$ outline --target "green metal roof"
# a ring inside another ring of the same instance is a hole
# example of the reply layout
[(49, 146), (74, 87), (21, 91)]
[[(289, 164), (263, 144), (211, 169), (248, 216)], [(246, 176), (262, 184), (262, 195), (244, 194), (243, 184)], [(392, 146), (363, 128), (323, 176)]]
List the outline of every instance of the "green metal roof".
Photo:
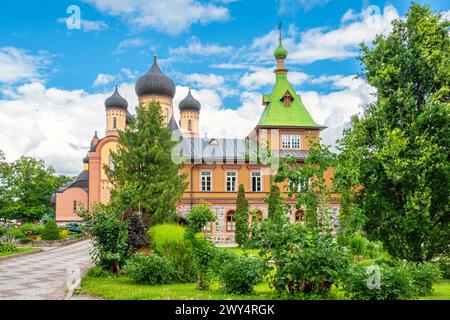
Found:
[[(258, 126), (290, 126), (299, 127), (326, 128), (318, 124), (314, 121), (304, 105), (299, 95), (295, 91), (290, 84), (285, 73), (280, 73), (276, 75), (276, 82), (271, 94), (263, 96), (263, 101), (268, 103), (262, 114), (258, 124)], [(286, 107), (283, 102), (283, 98), (287, 91), (294, 99), (289, 107)]]

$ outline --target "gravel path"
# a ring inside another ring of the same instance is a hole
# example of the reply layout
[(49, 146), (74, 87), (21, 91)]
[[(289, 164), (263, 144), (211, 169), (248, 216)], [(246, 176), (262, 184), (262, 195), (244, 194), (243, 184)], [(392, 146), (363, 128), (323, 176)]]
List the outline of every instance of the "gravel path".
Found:
[(27, 256), (14, 258), (9, 260), (0, 261), (0, 300), (60, 300), (66, 298), (69, 287), (74, 285), (82, 274), (93, 264), (89, 253), (91, 245), (89, 240), (87, 240), (70, 245), (45, 251)]

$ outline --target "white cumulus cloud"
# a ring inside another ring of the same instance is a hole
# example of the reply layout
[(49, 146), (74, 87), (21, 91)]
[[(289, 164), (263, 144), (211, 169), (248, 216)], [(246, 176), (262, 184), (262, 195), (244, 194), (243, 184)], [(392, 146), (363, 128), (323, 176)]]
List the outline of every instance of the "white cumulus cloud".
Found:
[(193, 24), (206, 24), (217, 21), (222, 22), (229, 20), (229, 10), (224, 6), (213, 3), (206, 3), (194, 0), (92, 0), (85, 0), (83, 1), (95, 6), (100, 11), (104, 14), (120, 17), (134, 27), (141, 28), (151, 28), (174, 35), (178, 34), (189, 28)]

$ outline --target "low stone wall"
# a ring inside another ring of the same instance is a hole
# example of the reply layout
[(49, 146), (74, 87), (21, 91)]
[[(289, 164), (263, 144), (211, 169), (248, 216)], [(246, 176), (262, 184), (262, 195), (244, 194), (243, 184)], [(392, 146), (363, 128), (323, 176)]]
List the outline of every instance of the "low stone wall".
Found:
[(88, 236), (83, 236), (79, 238), (68, 239), (62, 240), (38, 240), (40, 241), (35, 240), (29, 243), (25, 244), (17, 244), (18, 247), (60, 247), (68, 245), (85, 240), (89, 238)]

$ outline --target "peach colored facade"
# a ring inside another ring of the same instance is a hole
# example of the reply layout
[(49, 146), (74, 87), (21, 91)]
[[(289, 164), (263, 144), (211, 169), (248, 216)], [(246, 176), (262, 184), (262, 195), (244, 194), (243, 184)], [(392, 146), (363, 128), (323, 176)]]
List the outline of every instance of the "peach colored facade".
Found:
[(86, 190), (79, 188), (71, 188), (61, 193), (56, 193), (56, 212), (58, 212), (58, 222), (81, 221), (83, 220), (75, 213), (82, 207), (87, 208), (88, 204), (88, 194)]
[[(249, 159), (236, 157), (231, 161), (215, 161), (211, 163), (202, 158), (197, 163), (186, 159), (180, 170), (180, 174), (186, 174), (188, 186), (178, 204), (178, 215), (183, 218), (193, 206), (203, 201), (210, 203), (218, 221), (206, 228), (216, 242), (229, 243), (234, 241), (234, 218), (233, 213), (236, 208), (237, 189), (241, 183), (244, 187), (251, 209), (260, 211), (261, 218), (267, 217), (267, 205), (264, 201), (270, 189), (274, 174), (267, 165), (253, 164)], [(105, 102), (106, 110), (106, 136), (100, 139), (95, 135), (91, 142), (91, 147), (85, 159), (85, 170), (81, 178), (87, 177), (87, 185), (85, 189), (73, 188), (69, 186), (56, 194), (56, 211), (57, 221), (76, 221), (80, 219), (74, 214), (74, 201), (78, 201), (80, 205), (91, 208), (95, 203), (108, 203), (110, 199), (110, 184), (105, 170), (111, 169), (110, 153), (118, 148), (118, 131), (127, 129), (129, 115), (127, 109), (127, 103), (122, 101), (117, 89), (112, 102)], [(199, 139), (200, 110), (199, 104), (191, 108), (184, 106), (180, 116), (179, 129), (173, 117), (174, 113), (173, 105), (174, 87), (158, 68), (156, 58), (151, 71), (142, 77), (137, 84), (136, 90), (140, 103), (145, 104), (153, 100), (160, 102), (165, 124), (171, 131), (180, 130), (185, 140), (200, 142), (208, 147), (216, 139)], [(248, 138), (252, 138), (260, 145), (266, 146), (274, 153), (282, 155), (294, 154), (298, 163), (302, 163), (311, 147), (309, 141), (319, 139), (323, 125), (257, 125)], [(289, 108), (296, 95), (287, 91), (284, 95), (285, 107)], [(277, 63), (278, 68), (275, 73), (287, 73), (284, 64), (285, 57), (279, 57)], [(338, 198), (335, 194), (330, 204), (332, 210), (337, 216), (339, 209)], [(326, 174), (327, 184), (331, 181), (332, 171), (330, 168)], [(292, 223), (298, 221), (298, 217), (293, 209), (291, 216)], [(264, 95), (263, 102), (266, 109), (270, 107)], [(286, 138), (295, 140), (286, 147)], [(286, 191), (286, 184), (280, 184), (281, 191)], [(286, 199), (288, 203), (295, 205), (293, 201)], [(191, 95), (188, 101), (195, 99)], [(152, 72), (157, 73), (155, 77)]]

